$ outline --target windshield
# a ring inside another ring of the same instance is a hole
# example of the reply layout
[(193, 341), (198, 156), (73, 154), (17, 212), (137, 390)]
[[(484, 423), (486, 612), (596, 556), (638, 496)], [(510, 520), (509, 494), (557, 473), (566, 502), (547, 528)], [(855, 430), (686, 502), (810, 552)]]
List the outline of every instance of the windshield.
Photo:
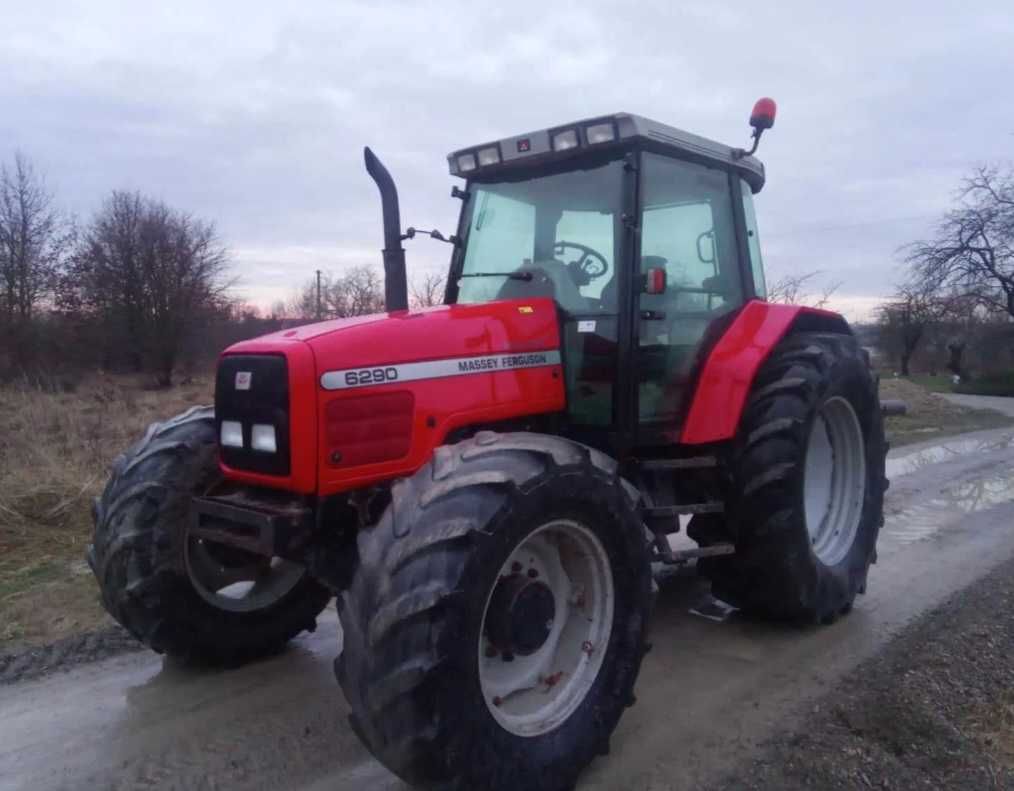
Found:
[(471, 194), (466, 210), (465, 254), (459, 281), (457, 303), (470, 303), (538, 296), (553, 297), (564, 311), (572, 314), (617, 312), (616, 265), (619, 255), (623, 163), (616, 159), (594, 167), (538, 177), (529, 180), (488, 184), (475, 182), (468, 187)]

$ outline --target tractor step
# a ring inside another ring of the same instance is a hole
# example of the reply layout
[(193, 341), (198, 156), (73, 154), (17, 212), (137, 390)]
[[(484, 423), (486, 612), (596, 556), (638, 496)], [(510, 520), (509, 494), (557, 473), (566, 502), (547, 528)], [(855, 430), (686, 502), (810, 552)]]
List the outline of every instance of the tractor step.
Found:
[(643, 516), (650, 519), (669, 518), (685, 515), (724, 513), (724, 504), (721, 500), (701, 503), (673, 505), (674, 506), (659, 506), (642, 508)]
[(699, 457), (693, 457), (673, 459), (651, 459), (638, 461), (638, 465), (641, 470), (652, 471), (687, 469), (712, 468), (717, 466), (717, 459), (713, 456), (701, 456)]
[(734, 544), (726, 542), (703, 547), (674, 551), (667, 546), (659, 548), (657, 560), (668, 565), (684, 565), (699, 558), (729, 555), (736, 553)]

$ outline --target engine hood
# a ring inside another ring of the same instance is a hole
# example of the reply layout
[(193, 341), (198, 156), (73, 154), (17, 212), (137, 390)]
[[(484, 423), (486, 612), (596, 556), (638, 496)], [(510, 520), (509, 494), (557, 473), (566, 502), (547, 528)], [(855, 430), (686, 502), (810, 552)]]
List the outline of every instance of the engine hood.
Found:
[(551, 299), (540, 298), (529, 300), (512, 300), (469, 305), (452, 305), (331, 320), (277, 332), (231, 346), (225, 353), (285, 353), (293, 344), (308, 345), (312, 351), (319, 376), (331, 371), (434, 360), (476, 357), (501, 353), (521, 353), (556, 349), (560, 346), (556, 307)]

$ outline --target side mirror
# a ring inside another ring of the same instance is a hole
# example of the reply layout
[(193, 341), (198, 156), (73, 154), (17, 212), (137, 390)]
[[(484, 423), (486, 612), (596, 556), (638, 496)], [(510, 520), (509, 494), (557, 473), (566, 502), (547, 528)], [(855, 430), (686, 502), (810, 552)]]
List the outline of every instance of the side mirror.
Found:
[(646, 271), (644, 276), (643, 293), (654, 295), (662, 294), (666, 291), (667, 281), (666, 269), (660, 267), (652, 267)]

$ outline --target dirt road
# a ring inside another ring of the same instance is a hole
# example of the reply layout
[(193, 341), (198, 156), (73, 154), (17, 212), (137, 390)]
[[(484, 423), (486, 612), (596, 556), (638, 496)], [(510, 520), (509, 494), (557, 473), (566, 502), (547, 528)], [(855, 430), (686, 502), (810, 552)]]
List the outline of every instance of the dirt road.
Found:
[[(858, 601), (854, 614), (830, 627), (801, 630), (733, 618), (715, 622), (692, 612), (708, 604), (707, 588), (691, 574), (677, 574), (664, 581), (654, 621), (654, 651), (647, 657), (638, 685), (639, 704), (628, 711), (614, 737), (611, 755), (597, 760), (584, 775), (580, 788), (637, 791), (693, 788), (715, 777), (770, 733), (794, 723), (827, 685), (880, 648), (910, 620), (1014, 555), (1014, 431), (992, 431), (933, 445), (909, 446), (891, 456), (887, 522), (879, 546), (879, 561), (870, 574), (870, 593)], [(346, 707), (330, 672), (340, 633), (332, 610), (313, 635), (303, 635), (285, 654), (236, 671), (213, 673), (184, 670), (149, 653), (128, 654), (0, 690), (0, 789), (168, 788), (390, 790), (405, 787), (372, 760), (345, 726)]]

